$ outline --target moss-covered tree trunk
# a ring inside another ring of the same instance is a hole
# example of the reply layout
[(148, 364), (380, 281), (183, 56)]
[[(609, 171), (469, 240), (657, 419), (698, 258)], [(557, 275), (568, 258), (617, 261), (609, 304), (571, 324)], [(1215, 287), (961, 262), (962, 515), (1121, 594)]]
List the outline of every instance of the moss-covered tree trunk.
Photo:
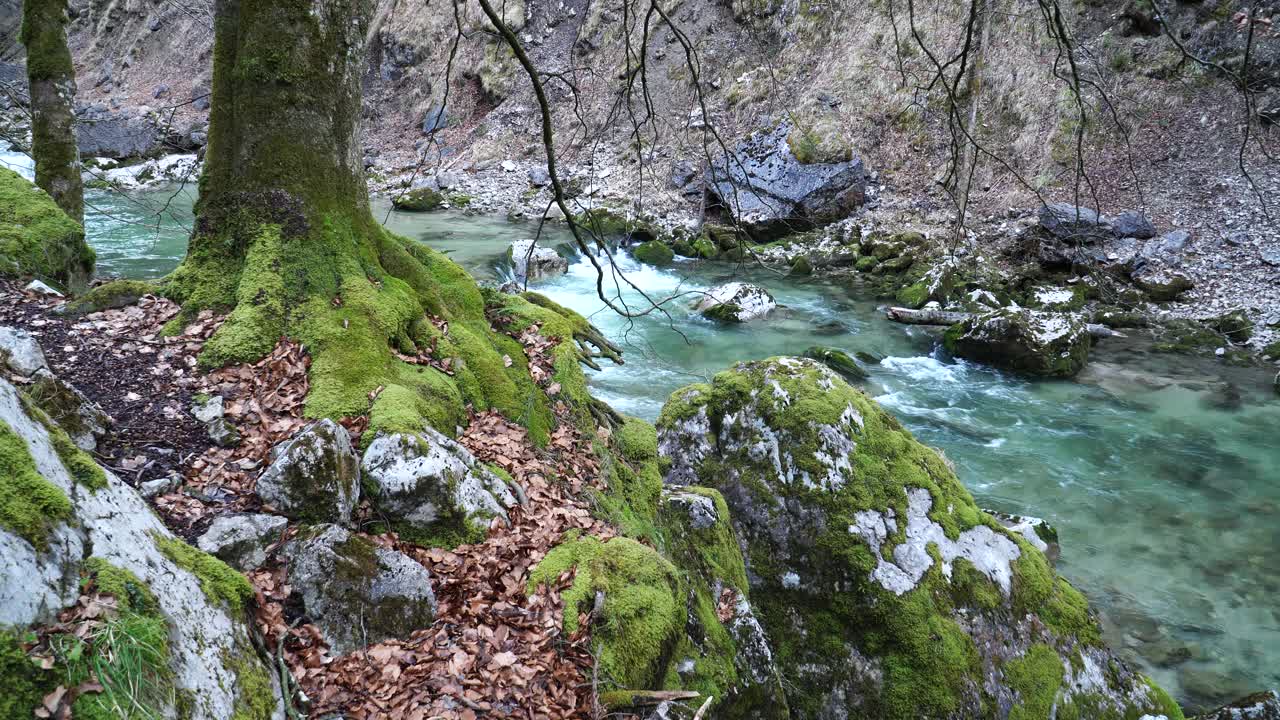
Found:
[(27, 51), (27, 68), (32, 118), (32, 152), (35, 162), (35, 180), (73, 220), (83, 225), (83, 189), (75, 126), (74, 104), (76, 91), (74, 67), (66, 36), (67, 0), (24, 0), (21, 40)]
[[(417, 429), (425, 419), (446, 434), (466, 423), (466, 406), (495, 409), (526, 424), (535, 438), (545, 439), (553, 420), (545, 394), (532, 384), (521, 345), (490, 328), (481, 291), (466, 272), (439, 252), (386, 232), (370, 213), (359, 136), (363, 51), (373, 0), (221, 0), (217, 3), (210, 134), (195, 227), (186, 260), (165, 283), (165, 293), (184, 305), (171, 330), (204, 309), (228, 313), (226, 321), (206, 345), (201, 360), (208, 367), (260, 359), (284, 336), (303, 342), (312, 357), (307, 415), (335, 417), (369, 414), (372, 429)], [(542, 326), (564, 316), (515, 298), (517, 313), (556, 316), (538, 320)], [(576, 389), (566, 375), (565, 395)]]

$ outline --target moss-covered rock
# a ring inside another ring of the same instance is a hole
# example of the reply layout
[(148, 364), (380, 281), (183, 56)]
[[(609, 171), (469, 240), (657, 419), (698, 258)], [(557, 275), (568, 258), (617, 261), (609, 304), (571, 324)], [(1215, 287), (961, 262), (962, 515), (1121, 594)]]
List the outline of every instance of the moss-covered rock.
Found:
[(393, 198), (392, 204), (395, 209), (406, 212), (426, 212), (438, 209), (445, 203), (445, 197), (435, 189), (427, 187), (420, 187), (406, 192)]
[(0, 168), (0, 276), (35, 276), (76, 292), (87, 285), (94, 269), (95, 255), (85, 242), (83, 228), (60, 208), (49, 195), (8, 168)]
[(812, 263), (807, 256), (799, 255), (791, 264), (789, 275), (799, 277), (804, 277), (812, 275), (814, 270)]
[(939, 454), (917, 442), (894, 418), (822, 365), (795, 357), (738, 364), (706, 384), (693, 385), (673, 393), (658, 423), (659, 445), (668, 464), (667, 484), (703, 483), (722, 492), (745, 556), (751, 596), (770, 638), (793, 716), (887, 718), (1002, 718), (1014, 707), (1025, 717), (1036, 716), (1048, 698), (1059, 706), (1087, 695), (1118, 718), (1160, 713), (1165, 709), (1148, 683), (1100, 645), (1100, 632), (1084, 598), (1056, 574), (1036, 547), (980, 510)]
[(958, 356), (1029, 374), (1054, 377), (1070, 377), (1079, 372), (1087, 362), (1091, 339), (1082, 320), (1072, 315), (1042, 312), (1018, 308), (1006, 308), (974, 316), (948, 329), (944, 336), (944, 344), (949, 351)]
[(72, 505), (65, 492), (40, 474), (25, 443), (8, 424), (0, 419), (0, 527), (22, 538), (40, 551), (48, 547), (50, 529), (55, 525), (72, 519)]
[(336, 525), (319, 525), (302, 532), (284, 550), (290, 560), (288, 581), (300, 594), (305, 612), (320, 630), (334, 654), (343, 654), (390, 637), (405, 638), (414, 630), (428, 627), (433, 622), (436, 605), (428, 571), (419, 563), (400, 552), (377, 545), (364, 536), (356, 535)]
[(1175, 318), (1156, 325), (1152, 330), (1155, 341), (1151, 348), (1155, 352), (1212, 356), (1216, 350), (1229, 344), (1225, 337), (1204, 324), (1191, 319)]
[(1236, 309), (1209, 320), (1206, 324), (1211, 328), (1222, 334), (1234, 344), (1243, 344), (1252, 338), (1254, 329), (1254, 322), (1243, 309)]
[(868, 379), (869, 374), (846, 353), (838, 349), (824, 346), (812, 346), (803, 353), (804, 357), (820, 362), (839, 374), (847, 381), (851, 382)]
[(1062, 312), (1076, 311), (1084, 307), (1087, 300), (1087, 290), (1081, 283), (1067, 287), (1042, 285), (1031, 288), (1026, 294), (1025, 303), (1028, 307), (1047, 311)]
[(674, 258), (674, 251), (659, 240), (651, 240), (636, 246), (633, 250), (633, 256), (641, 262), (651, 265), (662, 267), (671, 264)]
[(593, 537), (576, 537), (553, 548), (530, 574), (528, 591), (533, 592), (541, 584), (556, 584), (561, 574), (574, 572), (572, 585), (561, 594), (564, 606), (563, 627), (566, 634), (571, 636), (579, 631), (581, 618), (589, 616), (595, 607), (592, 641), (596, 652), (596, 666), (605, 688), (640, 689), (660, 686), (685, 623), (683, 586), (677, 569), (655, 549), (626, 538), (614, 538), (603, 542)]
[(694, 303), (693, 310), (704, 317), (722, 323), (742, 323), (767, 317), (777, 306), (771, 294), (765, 288), (742, 282), (731, 282), (710, 289)]
[(697, 257), (704, 259), (716, 259), (720, 253), (720, 248), (714, 241), (704, 234), (696, 239), (692, 244), (692, 248), (695, 252)]
[(82, 296), (66, 303), (58, 311), (62, 313), (75, 316), (112, 309), (125, 307), (134, 304), (145, 295), (160, 291), (157, 286), (149, 282), (132, 280), (115, 280), (95, 287)]
[(379, 517), (386, 520), (405, 539), (429, 547), (450, 547), (483, 539), (492, 520), (497, 517), (506, 518), (506, 509), (517, 504), (520, 490), (479, 463), (465, 448), (433, 429), (425, 428), (418, 433), (401, 433), (379, 436), (369, 444), (361, 463), (363, 486)]
[(360, 463), (345, 427), (326, 419), (307, 426), (280, 446), (272, 463), (257, 480), (256, 489), (258, 495), (281, 514), (294, 519), (312, 522), (348, 522), (360, 495)]

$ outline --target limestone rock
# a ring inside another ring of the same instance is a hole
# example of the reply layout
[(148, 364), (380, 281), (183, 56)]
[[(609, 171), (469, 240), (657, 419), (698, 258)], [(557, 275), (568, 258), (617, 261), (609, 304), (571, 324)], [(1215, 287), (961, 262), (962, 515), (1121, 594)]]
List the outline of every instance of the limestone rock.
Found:
[(46, 368), (35, 372), (35, 381), (27, 389), (27, 396), (64, 429), (80, 449), (90, 451), (96, 449), (98, 441), (105, 437), (112, 419), (95, 403), (90, 400), (74, 387), (56, 376)]
[(566, 273), (569, 266), (568, 260), (551, 249), (535, 245), (535, 241), (530, 239), (514, 241), (508, 250), (508, 258), (512, 264), (514, 273), (518, 281), (536, 281)]
[(333, 654), (344, 654), (388, 638), (404, 638), (414, 630), (428, 627), (433, 622), (436, 604), (428, 572), (423, 566), (402, 553), (376, 545), (366, 538), (351, 533), (337, 525), (327, 524), (314, 527), (287, 545), (284, 552), (291, 558), (288, 574), (289, 582), (301, 596), (305, 614), (321, 631)]
[(393, 198), (392, 203), (396, 210), (407, 212), (426, 212), (436, 210), (444, 204), (444, 198), (440, 192), (430, 187), (417, 187)]
[(478, 540), (484, 536), (493, 517), (507, 518), (506, 510), (520, 502), (519, 488), (478, 463), (467, 449), (432, 428), (424, 428), (420, 433), (383, 435), (375, 438), (366, 451), (362, 463), (363, 476), (372, 503), (380, 515), (388, 519), (396, 529), (407, 536), (444, 544)]
[(77, 124), (77, 138), (80, 154), (85, 157), (102, 157), (116, 159), (140, 158), (161, 153), (164, 148), (154, 123), (145, 116), (108, 112), (89, 112)]
[(1027, 703), (1095, 708), (1097, 715), (1172, 717), (1172, 702), (1100, 643), (1100, 631), (1082, 596), (1056, 574), (1034, 544), (981, 511), (938, 453), (918, 443), (894, 418), (823, 365), (794, 357), (737, 364), (706, 383), (675, 391), (658, 420), (659, 447), (669, 465), (665, 482), (680, 485), (692, 479), (723, 494), (738, 542), (744, 548), (751, 603), (769, 639), (793, 718), (1005, 717), (1000, 709)]
[(266, 514), (233, 514), (217, 516), (206, 531), (197, 540), (197, 546), (202, 550), (245, 572), (258, 568), (266, 561), (266, 547), (278, 539), (288, 524), (287, 518)]
[(775, 300), (767, 290), (758, 286), (740, 282), (732, 282), (709, 289), (695, 304), (693, 310), (705, 317), (721, 322), (740, 323), (764, 318), (777, 307)]
[(282, 514), (292, 519), (313, 522), (349, 522), (352, 511), (358, 501), (360, 488), (359, 459), (352, 447), (349, 434), (341, 425), (325, 419), (306, 427), (277, 449), (272, 463), (257, 480), (257, 494)]
[(642, 263), (659, 267), (664, 267), (671, 264), (674, 259), (675, 251), (659, 240), (653, 239), (637, 245), (633, 250), (633, 256)]
[[(0, 526), (0, 626), (22, 629), (54, 621), (59, 612), (78, 598), (82, 576), (107, 566), (131, 574), (155, 600), (151, 611), (163, 619), (168, 631), (168, 670), (161, 682), (172, 683), (173, 692), (190, 699), (182, 715), (197, 720), (227, 720), (265, 703), (273, 717), (284, 718), (272, 674), (260, 663), (249, 636), (242, 605), (253, 592), (246, 579), (173, 536), (136, 491), (104, 469), (104, 485), (95, 489), (77, 483), (56, 450), (44, 425), (26, 413), (16, 388), (0, 378), (0, 423), (22, 442), (39, 477), (68, 502), (64, 516), (48, 519), (40, 549), (8, 527)], [(158, 716), (178, 717), (178, 707), (155, 707)], [(261, 688), (261, 696), (249, 696), (250, 686)], [(13, 482), (12, 476), (0, 476), (0, 483)], [(222, 569), (215, 583), (210, 573)]]
[(44, 282), (38, 279), (33, 279), (23, 288), (27, 292), (35, 294), (48, 298), (61, 298), (65, 297), (63, 293)]
[(1114, 234), (1119, 237), (1130, 237), (1140, 239), (1146, 239), (1154, 237), (1156, 233), (1155, 227), (1147, 217), (1139, 211), (1124, 211), (1109, 219), (1109, 224)]
[(35, 338), (27, 331), (10, 327), (0, 327), (0, 368), (6, 368), (22, 377), (31, 377), (39, 370), (48, 368), (44, 354)]
[(842, 162), (805, 164), (798, 160), (787, 141), (794, 128), (788, 121), (771, 130), (756, 133), (736, 146), (730, 158), (718, 158), (706, 172), (706, 188), (710, 195), (736, 220), (736, 224), (758, 239), (769, 239), (788, 232), (829, 223), (846, 217), (865, 202), (866, 174), (861, 160), (855, 159)]
[(1066, 203), (1051, 203), (1041, 207), (1039, 213), (1039, 227), (1057, 239), (1078, 243), (1093, 243), (1113, 235), (1113, 229), (1110, 223), (1095, 210)]
[(949, 351), (958, 356), (1016, 371), (1045, 376), (1068, 377), (1075, 375), (1087, 362), (1091, 341), (1084, 322), (1077, 316), (1015, 308), (1004, 308), (973, 317), (948, 329), (944, 337), (944, 344)]

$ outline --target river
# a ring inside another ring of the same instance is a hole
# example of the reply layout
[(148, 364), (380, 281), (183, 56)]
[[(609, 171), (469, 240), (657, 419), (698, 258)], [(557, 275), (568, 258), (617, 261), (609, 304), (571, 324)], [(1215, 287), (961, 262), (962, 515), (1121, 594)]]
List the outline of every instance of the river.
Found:
[[(1225, 367), (1214, 361), (1150, 354), (1141, 339), (1107, 340), (1095, 348), (1089, 368), (1075, 381), (1031, 381), (948, 357), (937, 348), (937, 331), (888, 323), (870, 296), (855, 286), (789, 279), (759, 269), (735, 271), (725, 264), (682, 262), (665, 269), (646, 268), (625, 257), (617, 268), (652, 297), (708, 288), (731, 277), (762, 283), (787, 307), (778, 319), (726, 329), (689, 315), (685, 301), (670, 302), (667, 315), (627, 320), (602, 308), (591, 265), (577, 260), (566, 276), (535, 285), (535, 289), (587, 316), (625, 349), (626, 365), (589, 373), (593, 392), (622, 412), (654, 420), (671, 390), (708, 377), (738, 360), (798, 353), (815, 343), (881, 356), (864, 388), (926, 443), (939, 448), (954, 462), (963, 481), (984, 507), (1045, 518), (1058, 527), (1063, 547), (1059, 570), (1088, 595), (1105, 620), (1108, 640), (1190, 707), (1280, 685), (1280, 410), (1264, 373)], [(194, 190), (134, 193), (132, 198), (91, 190), (85, 224), (102, 273), (153, 279), (173, 269), (185, 250)], [(419, 215), (389, 211), (386, 201), (374, 198), (374, 212), (395, 231), (445, 251), (482, 281), (500, 281), (506, 274), (501, 259), (511, 240), (533, 236), (534, 226), (448, 212)], [(566, 242), (564, 230), (547, 230), (543, 244)], [(0, 162), (22, 162), (7, 153)]]

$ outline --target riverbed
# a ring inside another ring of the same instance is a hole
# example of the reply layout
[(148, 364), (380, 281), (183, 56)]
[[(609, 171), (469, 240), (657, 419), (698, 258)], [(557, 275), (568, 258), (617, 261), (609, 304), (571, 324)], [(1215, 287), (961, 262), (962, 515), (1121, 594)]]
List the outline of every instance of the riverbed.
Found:
[[(674, 297), (661, 312), (630, 320), (608, 311), (596, 295), (594, 269), (584, 261), (574, 261), (568, 274), (532, 287), (587, 316), (625, 349), (626, 364), (588, 373), (594, 394), (624, 413), (654, 420), (671, 390), (706, 378), (738, 360), (799, 353), (814, 344), (877, 356), (863, 389), (902, 420), (922, 441), (943, 450), (982, 507), (1043, 517), (1058, 527), (1063, 547), (1059, 570), (1087, 594), (1106, 621), (1108, 640), (1190, 707), (1280, 685), (1280, 449), (1280, 408), (1263, 373), (1226, 367), (1214, 361), (1151, 354), (1139, 338), (1105, 340), (1095, 348), (1089, 368), (1074, 381), (1031, 381), (946, 356), (938, 347), (938, 331), (888, 323), (877, 303), (858, 286), (788, 278), (769, 271), (687, 261), (660, 270), (621, 256), (615, 268), (651, 298)], [(90, 191), (85, 225), (102, 273), (149, 280), (167, 274), (185, 253), (194, 189), (134, 192), (131, 197)], [(502, 258), (511, 241), (534, 235), (537, 226), (451, 212), (405, 215), (374, 198), (374, 213), (398, 233), (443, 250), (483, 282), (498, 283), (508, 277)], [(733, 278), (766, 286), (785, 307), (774, 319), (736, 327), (719, 327), (690, 314), (684, 296)], [(541, 243), (554, 247), (569, 240), (563, 230), (546, 228)], [(644, 307), (637, 292), (622, 293), (633, 307)]]

